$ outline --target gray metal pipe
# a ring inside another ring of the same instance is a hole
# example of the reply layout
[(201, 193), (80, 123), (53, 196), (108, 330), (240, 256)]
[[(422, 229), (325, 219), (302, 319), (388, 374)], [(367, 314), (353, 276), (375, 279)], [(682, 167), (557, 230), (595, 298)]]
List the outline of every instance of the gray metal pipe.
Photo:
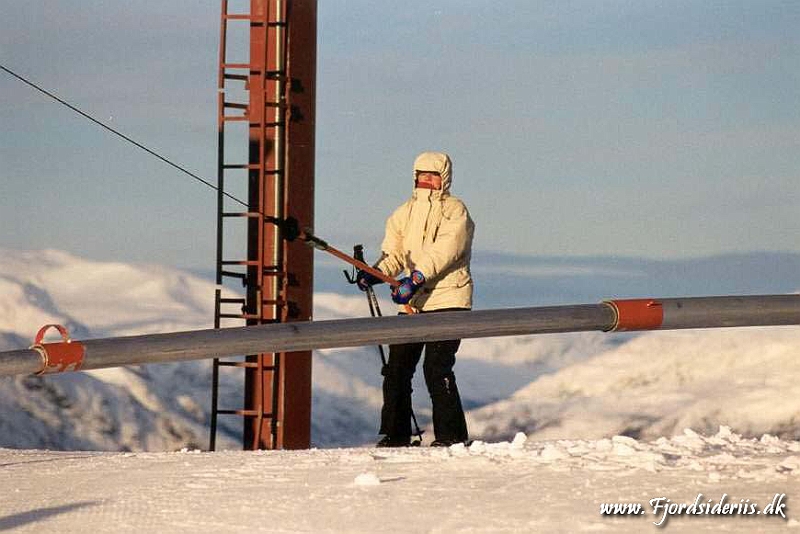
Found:
[[(769, 296), (718, 297), (660, 299), (613, 300), (598, 304), (434, 313), (402, 316), (288, 323), (90, 340), (71, 343), (83, 346), (82, 370), (151, 363), (161, 363), (270, 352), (285, 352), (378, 344), (585, 331), (618, 331), (800, 324), (800, 295), (775, 295)], [(47, 352), (54, 352), (65, 343), (39, 345), (34, 349), (0, 352), (0, 376), (69, 370), (67, 365), (58, 366), (47, 360)]]
[(34, 374), (40, 372), (43, 367), (44, 361), (42, 357), (37, 351), (31, 350), (16, 350), (0, 353), (0, 376), (9, 376), (25, 374)]
[(664, 312), (664, 319), (660, 329), (683, 329), (696, 328), (699, 323), (704, 328), (781, 325), (786, 324), (800, 324), (797, 317), (800, 294), (763, 297), (753, 296), (739, 296), (672, 299), (661, 300)]
[[(80, 370), (86, 370), (137, 364), (172, 362), (258, 353), (283, 352), (389, 343), (437, 340), (608, 329), (614, 322), (614, 312), (609, 306), (602, 304), (590, 305), (433, 313), (402, 316), (288, 323), (90, 340), (82, 341), (84, 355)], [(42, 370), (43, 357), (40, 351), (28, 349), (0, 353), (0, 376), (36, 373)]]

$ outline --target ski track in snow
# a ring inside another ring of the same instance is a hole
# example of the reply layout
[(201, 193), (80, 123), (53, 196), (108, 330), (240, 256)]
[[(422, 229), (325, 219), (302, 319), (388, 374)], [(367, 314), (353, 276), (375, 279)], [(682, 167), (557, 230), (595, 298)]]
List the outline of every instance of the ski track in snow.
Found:
[[(677, 503), (692, 503), (699, 493), (716, 503), (727, 493), (727, 504), (749, 499), (763, 508), (777, 494), (787, 494), (786, 520), (778, 516), (706, 515), (669, 517), (665, 527), (674, 532), (775, 532), (799, 527), (792, 498), (800, 493), (800, 443), (766, 435), (759, 439), (745, 439), (723, 426), (715, 436), (704, 437), (689, 430), (678, 436), (645, 442), (622, 436), (599, 440), (532, 441), (520, 433), (512, 442), (488, 443), (475, 441), (470, 447), (389, 449), (359, 448), (300, 451), (135, 453), (56, 452), (0, 449), (0, 531), (29, 532), (315, 532), (391, 533), (420, 532), (656, 532), (660, 514), (654, 514), (647, 502), (655, 497), (666, 497)], [(600, 515), (600, 503), (643, 503), (645, 515), (614, 517)]]

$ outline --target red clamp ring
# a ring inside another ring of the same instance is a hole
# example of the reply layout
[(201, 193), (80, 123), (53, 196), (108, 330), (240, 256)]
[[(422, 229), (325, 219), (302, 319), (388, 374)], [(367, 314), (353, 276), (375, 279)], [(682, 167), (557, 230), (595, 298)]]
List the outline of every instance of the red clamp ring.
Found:
[(605, 304), (611, 307), (615, 313), (615, 322), (609, 331), (631, 331), (654, 330), (659, 329), (663, 323), (664, 317), (664, 312), (662, 303), (654, 299), (628, 299), (624, 300), (615, 300), (605, 301)]
[[(38, 332), (34, 340), (34, 344), (30, 348), (37, 351), (42, 356), (43, 362), (42, 369), (35, 375), (39, 375), (69, 371), (75, 371), (79, 370), (83, 362), (85, 351), (83, 344), (79, 342), (72, 341), (66, 328), (57, 324), (49, 324), (42, 327)], [(61, 335), (63, 341), (54, 343), (42, 343), (47, 330), (53, 328), (58, 330)]]

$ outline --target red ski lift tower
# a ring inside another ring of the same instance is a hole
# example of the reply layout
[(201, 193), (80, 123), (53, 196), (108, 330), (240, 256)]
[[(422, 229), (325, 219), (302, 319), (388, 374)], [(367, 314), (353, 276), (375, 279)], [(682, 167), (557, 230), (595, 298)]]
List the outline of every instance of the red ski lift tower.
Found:
[[(312, 315), (313, 249), (299, 241), (287, 242), (273, 221), (293, 217), (305, 227), (313, 227), (314, 207), (315, 81), (316, 61), (316, 0), (253, 0), (235, 3), (222, 0), (218, 104), (219, 151), (218, 156), (217, 280), (215, 327), (244, 322), (248, 325), (310, 320)], [(243, 417), (243, 449), (298, 449), (310, 447), (311, 375), (311, 351), (290, 353), (269, 353), (214, 360), (210, 449), (215, 450), (218, 416), (227, 415)], [(219, 406), (221, 374), (234, 372), (244, 370), (243, 407)], [(248, 206), (235, 205), (223, 191), (247, 195)], [(243, 289), (244, 298), (228, 296)]]

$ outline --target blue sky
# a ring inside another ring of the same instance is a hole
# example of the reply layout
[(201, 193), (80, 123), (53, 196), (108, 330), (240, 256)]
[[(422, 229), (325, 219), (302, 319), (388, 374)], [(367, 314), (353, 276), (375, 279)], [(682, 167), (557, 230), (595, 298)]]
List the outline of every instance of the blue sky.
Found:
[[(385, 218), (411, 191), (411, 165), (417, 152), (432, 148), (449, 152), (454, 160), (454, 193), (466, 201), (477, 224), (476, 248), (531, 255), (606, 255), (672, 259), (744, 251), (800, 251), (800, 3), (789, 1), (411, 1), (403, 3), (319, 0), (316, 233), (345, 250), (362, 241), (373, 252), (379, 244)], [(215, 194), (4, 74), (0, 75), (0, 248), (58, 248), (97, 259), (155, 262), (201, 269), (214, 268)], [(184, 0), (132, 2), (5, 1), (0, 26), (0, 62), (211, 181), (216, 179), (216, 81), (219, 3)]]

